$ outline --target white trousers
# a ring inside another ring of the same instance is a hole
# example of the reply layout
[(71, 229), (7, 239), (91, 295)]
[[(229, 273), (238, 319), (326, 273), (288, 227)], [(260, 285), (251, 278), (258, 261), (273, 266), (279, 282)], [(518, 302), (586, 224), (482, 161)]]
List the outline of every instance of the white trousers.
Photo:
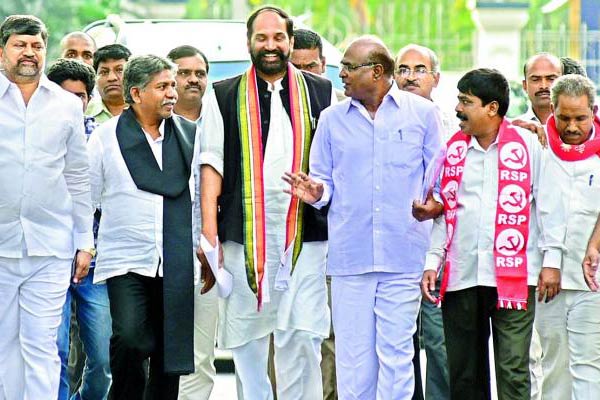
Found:
[[(532, 335), (530, 349), (530, 358), (529, 363), (530, 369), (531, 391), (531, 400), (542, 400), (542, 393), (543, 371), (541, 362), (542, 354), (542, 349), (540, 341), (540, 338), (534, 323), (532, 331)], [(537, 319), (537, 312), (536, 317)]]
[(194, 315), (194, 361), (195, 371), (193, 374), (181, 376), (179, 386), (179, 400), (208, 400), (212, 391), (216, 374), (216, 370), (214, 365), (215, 355), (215, 343), (218, 313), (218, 301), (216, 285), (207, 293), (201, 296), (200, 292), (202, 284), (195, 286)]
[(412, 336), (416, 330), (416, 321), (421, 299), (419, 283), (421, 279), (421, 273), (403, 274), (374, 272), (360, 275), (344, 276), (333, 276), (331, 285), (333, 324), (335, 334), (337, 387), (339, 400), (410, 400), (414, 390), (414, 372), (412, 362), (414, 351)]
[(4, 258), (0, 257), (0, 400), (32, 400), (57, 398), (60, 375), (60, 362), (57, 346), (57, 332), (61, 321), (62, 309), (69, 284), (71, 268), (71, 261), (52, 257), (26, 257), (20, 259)]
[(566, 399), (581, 400), (600, 399), (600, 317), (600, 294), (586, 291), (563, 290), (550, 303), (537, 303), (536, 308), (536, 319), (537, 329), (540, 336), (543, 354), (542, 359), (543, 375), (542, 396), (543, 400), (562, 400)]
[[(273, 334), (274, 338), (274, 355), (277, 395), (278, 399), (293, 400), (311, 400), (323, 397), (321, 369), (320, 371), (322, 336), (308, 331), (298, 330), (275, 330)], [(267, 372), (267, 368), (269, 344), (269, 334), (238, 347), (231, 349), (235, 365), (238, 395), (238, 400), (273, 400), (273, 395), (271, 385)]]

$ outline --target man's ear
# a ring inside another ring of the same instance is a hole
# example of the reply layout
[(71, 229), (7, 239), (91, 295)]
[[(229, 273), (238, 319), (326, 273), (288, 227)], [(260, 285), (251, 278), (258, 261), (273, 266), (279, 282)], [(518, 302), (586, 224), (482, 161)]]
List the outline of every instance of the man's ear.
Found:
[(373, 76), (374, 80), (378, 80), (383, 74), (384, 73), (383, 66), (380, 64), (376, 64), (373, 68)]
[(488, 109), (488, 114), (492, 117), (496, 116), (498, 114), (499, 104), (497, 101), (492, 101), (487, 105)]
[(130, 95), (135, 103), (137, 104), (141, 103), (141, 99), (140, 94), (141, 90), (137, 87), (131, 87), (130, 90)]

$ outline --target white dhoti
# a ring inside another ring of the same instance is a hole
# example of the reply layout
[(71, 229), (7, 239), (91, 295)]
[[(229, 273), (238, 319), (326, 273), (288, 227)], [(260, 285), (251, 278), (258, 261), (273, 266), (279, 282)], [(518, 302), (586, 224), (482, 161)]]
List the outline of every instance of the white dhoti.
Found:
[(410, 400), (414, 390), (414, 372), (412, 362), (414, 351), (412, 336), (416, 330), (416, 320), (420, 305), (420, 286), (421, 274), (405, 274), (375, 272), (359, 275), (333, 276), (331, 284), (333, 323), (336, 340), (336, 368), (338, 396), (340, 400)]
[(215, 345), (218, 314), (218, 304), (217, 289), (215, 286), (207, 293), (201, 296), (200, 291), (202, 287), (202, 282), (195, 286), (194, 315), (194, 361), (195, 371), (193, 374), (181, 376), (179, 384), (179, 400), (208, 400), (212, 391), (216, 374), (216, 370), (214, 365), (215, 355)]
[(600, 293), (574, 290), (562, 290), (553, 300), (547, 303), (537, 303), (536, 308), (536, 322), (541, 341), (543, 355), (542, 360), (543, 374), (542, 399), (547, 400), (561, 400), (566, 399), (585, 400), (595, 398), (600, 398), (600, 320), (598, 316), (600, 309)]
[(57, 345), (57, 331), (61, 321), (62, 309), (69, 284), (71, 265), (71, 260), (59, 259), (55, 257), (32, 257), (26, 256), (20, 259), (0, 258), (0, 399), (19, 400), (53, 399), (57, 397), (60, 377), (60, 362)]

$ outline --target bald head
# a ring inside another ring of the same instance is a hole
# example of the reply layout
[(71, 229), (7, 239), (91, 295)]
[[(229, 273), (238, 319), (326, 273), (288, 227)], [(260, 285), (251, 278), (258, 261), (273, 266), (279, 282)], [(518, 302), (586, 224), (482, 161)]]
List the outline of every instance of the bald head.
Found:
[(532, 108), (538, 118), (545, 121), (546, 116), (549, 112), (550, 102), (550, 89), (553, 83), (558, 77), (562, 75), (562, 66), (558, 57), (548, 53), (539, 53), (529, 58), (524, 65), (524, 73), (523, 88), (526, 92), (531, 102)]
[(69, 33), (62, 38), (60, 43), (61, 51), (61, 58), (75, 59), (83, 62), (91, 66), (93, 65), (93, 56), (96, 50), (96, 46), (95, 42), (91, 36), (84, 32), (77, 31)]
[(401, 49), (396, 57), (395, 66), (395, 79), (398, 86), (401, 90), (408, 91), (430, 100), (433, 88), (437, 87), (440, 78), (439, 69), (439, 60), (434, 52), (430, 49), (426, 47), (413, 44), (409, 44)]
[(353, 40), (348, 47), (346, 51), (347, 52), (351, 50), (358, 51), (366, 56), (363, 63), (369, 63), (380, 64), (383, 68), (383, 73), (385, 76), (392, 77), (394, 68), (394, 63), (393, 58), (389, 50), (382, 40), (376, 36), (372, 35), (365, 35)]

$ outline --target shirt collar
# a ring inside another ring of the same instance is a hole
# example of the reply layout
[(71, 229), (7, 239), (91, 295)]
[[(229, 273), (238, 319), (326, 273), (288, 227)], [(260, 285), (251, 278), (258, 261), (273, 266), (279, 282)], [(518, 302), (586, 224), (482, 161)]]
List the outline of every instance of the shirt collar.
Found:
[(497, 135), (495, 139), (490, 145), (487, 150), (483, 149), (483, 148), (475, 137), (471, 137), (471, 139), (468, 144), (468, 149), (474, 149), (482, 152), (486, 152), (490, 150), (493, 145), (497, 145), (498, 143), (498, 139), (499, 135)]
[[(58, 86), (48, 79), (45, 74), (41, 74), (38, 86), (38, 88), (42, 87), (48, 90), (55, 90)], [(4, 95), (13, 82), (8, 79), (4, 73), (0, 72), (0, 97)]]
[(9, 80), (4, 74), (5, 73), (0, 72), (0, 97), (2, 97), (7, 91), (9, 87), (11, 82)]
[(164, 133), (165, 119), (163, 119), (160, 124), (158, 129), (159, 131), (159, 137), (155, 139), (153, 139), (151, 135), (144, 130), (142, 129), (146, 136), (149, 141), (155, 143), (162, 142), (164, 139)]
[[(392, 82), (391, 86), (387, 93), (383, 96), (382, 105), (388, 97), (392, 99), (398, 108), (400, 108), (404, 97), (408, 93), (403, 92), (398, 88), (396, 84)], [(350, 101), (345, 104), (347, 114), (352, 107), (360, 108), (358, 107), (365, 108), (360, 101), (350, 97)]]

